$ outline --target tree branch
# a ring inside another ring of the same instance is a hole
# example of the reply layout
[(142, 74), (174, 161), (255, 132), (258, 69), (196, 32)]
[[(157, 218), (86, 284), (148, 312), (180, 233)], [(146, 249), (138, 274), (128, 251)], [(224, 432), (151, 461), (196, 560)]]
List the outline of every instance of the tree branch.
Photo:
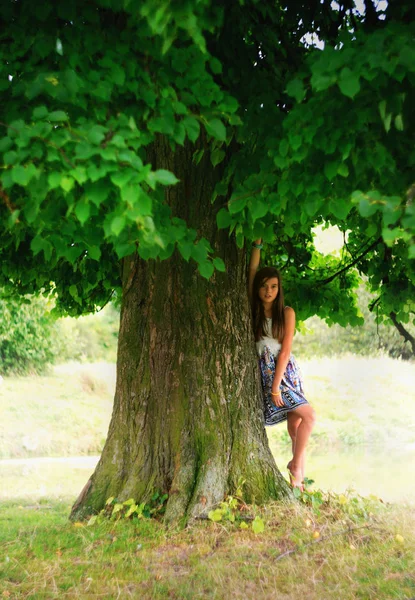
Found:
[(9, 197), (2, 187), (1, 182), (0, 185), (0, 197), (3, 201), (10, 213), (13, 213), (16, 209), (16, 208), (12, 203)]
[(396, 313), (392, 311), (389, 315), (394, 325), (400, 334), (405, 340), (405, 342), (409, 342), (412, 349), (412, 352), (415, 356), (415, 339), (405, 328), (397, 319), (397, 317)]
[(366, 254), (368, 254), (383, 238), (379, 237), (361, 254), (350, 263), (329, 277), (316, 283), (319, 285), (325, 285), (331, 282), (337, 277), (355, 265), (362, 260)]

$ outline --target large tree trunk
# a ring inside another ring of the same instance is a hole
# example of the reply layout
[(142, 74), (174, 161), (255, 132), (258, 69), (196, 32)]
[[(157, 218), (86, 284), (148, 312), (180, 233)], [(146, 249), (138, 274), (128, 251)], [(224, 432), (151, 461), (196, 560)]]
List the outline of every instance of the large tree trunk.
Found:
[(198, 274), (194, 261), (187, 263), (176, 253), (166, 261), (144, 261), (137, 257), (130, 257), (124, 261), (122, 306), (117, 365), (117, 379), (114, 408), (107, 441), (97, 468), (72, 509), (72, 519), (101, 510), (108, 496), (115, 496), (121, 501), (131, 497), (144, 502), (156, 490), (169, 493), (166, 516), (170, 520), (200, 514), (223, 499), (224, 495), (235, 490), (240, 480), (245, 479), (244, 492), (247, 501), (261, 503), (269, 499), (289, 496), (289, 488), (279, 472), (269, 449), (262, 416), (260, 386), (247, 297), (245, 256), (225, 232), (216, 230), (217, 207), (210, 202), (213, 189), (221, 174), (220, 167), (212, 168), (208, 154), (196, 169), (192, 161), (193, 147), (180, 148), (174, 154), (161, 138), (154, 149), (153, 167), (171, 169), (182, 182), (169, 190), (167, 200), (174, 214), (183, 218), (210, 242), (216, 253), (226, 262), (226, 273), (216, 272), (209, 282)]

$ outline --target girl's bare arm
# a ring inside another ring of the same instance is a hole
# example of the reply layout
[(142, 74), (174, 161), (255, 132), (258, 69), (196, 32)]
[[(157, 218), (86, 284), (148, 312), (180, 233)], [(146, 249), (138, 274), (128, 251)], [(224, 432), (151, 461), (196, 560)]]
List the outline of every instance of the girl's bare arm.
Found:
[[(273, 395), (280, 391), (279, 390), (280, 384), (288, 362), (291, 352), (292, 343), (295, 331), (295, 311), (290, 307), (286, 307), (284, 312), (285, 314), (285, 331), (280, 352), (279, 353), (273, 381), (272, 389)], [(280, 396), (272, 396), (275, 403), (279, 406), (283, 406), (284, 404)]]
[[(259, 266), (260, 258), (260, 249), (253, 247), (251, 252), (249, 268), (248, 279), (248, 292), (250, 300), (252, 298), (253, 284), (254, 279)], [(262, 241), (263, 240), (259, 239), (253, 243), (257, 245), (262, 245)]]

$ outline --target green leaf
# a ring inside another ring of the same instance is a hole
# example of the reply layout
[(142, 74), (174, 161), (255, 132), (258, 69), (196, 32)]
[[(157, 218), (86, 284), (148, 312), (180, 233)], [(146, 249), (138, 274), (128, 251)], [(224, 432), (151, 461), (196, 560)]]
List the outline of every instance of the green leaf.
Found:
[(233, 194), (228, 203), (228, 208), (230, 215), (235, 214), (242, 211), (245, 207), (249, 199), (247, 195), (235, 196), (235, 194)]
[(395, 118), (395, 128), (399, 131), (403, 131), (404, 127), (403, 121), (402, 114), (398, 114)]
[(198, 139), (200, 132), (200, 126), (199, 122), (195, 117), (191, 116), (186, 116), (182, 121), (190, 141), (194, 142)]
[(305, 90), (304, 85), (302, 80), (298, 79), (294, 79), (289, 82), (286, 89), (286, 93), (290, 96), (295, 98), (298, 103), (302, 102), (305, 96)]
[(111, 222), (110, 228), (113, 234), (118, 237), (119, 235), (123, 230), (126, 224), (126, 220), (125, 216), (115, 216)]
[(87, 176), (85, 167), (79, 166), (77, 166), (76, 169), (72, 170), (71, 173), (72, 177), (81, 185), (86, 182), (88, 178)]
[(197, 165), (199, 164), (204, 154), (204, 149), (203, 149), (196, 151), (193, 155), (193, 162)]
[(348, 200), (341, 199), (337, 199), (329, 202), (329, 209), (332, 214), (337, 218), (341, 220), (345, 220), (352, 207)]
[(111, 174), (110, 178), (113, 183), (121, 189), (125, 187), (129, 182), (136, 174), (134, 170), (129, 168), (121, 169)]
[(188, 262), (192, 254), (194, 247), (194, 243), (186, 240), (185, 240), (178, 242), (178, 248), (182, 256), (186, 262)]
[(153, 176), (156, 182), (161, 183), (161, 184), (166, 186), (171, 185), (173, 185), (179, 182), (179, 179), (171, 172), (167, 170), (163, 169), (159, 169), (153, 172)]
[(90, 207), (89, 203), (84, 200), (82, 200), (76, 204), (75, 209), (75, 213), (77, 217), (82, 225), (87, 221), (90, 215)]
[(13, 144), (13, 141), (7, 136), (0, 138), (0, 152), (4, 152), (11, 148)]
[(16, 163), (18, 156), (17, 152), (13, 150), (4, 153), (3, 160), (6, 166), (7, 165), (13, 165)]
[(95, 145), (98, 145), (104, 140), (106, 131), (105, 128), (99, 125), (95, 125), (88, 131), (87, 138), (89, 142)]
[(75, 183), (74, 179), (71, 177), (66, 176), (62, 177), (60, 182), (60, 186), (64, 191), (69, 192), (71, 191)]
[(136, 252), (136, 247), (134, 244), (122, 242), (118, 243), (117, 240), (114, 244), (115, 250), (119, 259), (121, 259), (125, 257), (125, 256), (129, 256)]
[(326, 177), (329, 181), (332, 181), (336, 176), (338, 172), (339, 165), (337, 161), (333, 161), (325, 163), (324, 168), (324, 173)]
[(219, 257), (217, 257), (213, 259), (213, 265), (215, 269), (221, 272), (225, 272), (226, 270), (225, 264), (223, 260)]
[(360, 91), (360, 87), (359, 78), (349, 67), (344, 67), (341, 72), (338, 83), (341, 93), (349, 97), (352, 98)]
[(264, 521), (258, 516), (256, 516), (253, 521), (252, 524), (252, 529), (255, 534), (258, 534), (264, 532), (265, 528)]
[(255, 221), (265, 216), (268, 212), (268, 207), (267, 203), (266, 203), (261, 200), (257, 198), (255, 198), (250, 202), (249, 209), (251, 214), (254, 221)]
[(232, 218), (229, 212), (224, 208), (222, 208), (217, 214), (216, 218), (218, 229), (224, 229), (229, 227), (232, 221)]
[(211, 154), (211, 162), (214, 167), (218, 165), (224, 159), (226, 155), (224, 151), (218, 148), (216, 148)]
[(33, 110), (33, 115), (32, 113), (33, 120), (40, 120), (45, 118), (49, 114), (47, 109), (46, 106), (42, 105), (37, 107)]
[(11, 173), (11, 177), (14, 183), (22, 186), (26, 186), (29, 182), (33, 175), (32, 175), (30, 171), (21, 165), (17, 165), (12, 168)]
[(49, 121), (54, 122), (67, 121), (68, 117), (64, 111), (58, 110), (59, 111), (54, 111), (50, 113), (49, 112), (48, 119)]
[(86, 186), (85, 187), (85, 193), (87, 197), (95, 206), (99, 207), (107, 198), (110, 192), (110, 187), (105, 180), (101, 180), (97, 182)]
[(226, 129), (224, 125), (221, 120), (215, 118), (206, 122), (205, 126), (207, 133), (216, 139), (223, 142), (226, 141)]
[(210, 279), (214, 272), (214, 267), (212, 263), (213, 262), (207, 261), (205, 262), (199, 263), (198, 268), (199, 271), (202, 276), (207, 279)]
[(222, 509), (217, 509), (209, 511), (208, 516), (209, 519), (214, 522), (218, 522), (222, 520), (223, 514), (223, 513)]
[(211, 57), (209, 60), (209, 65), (211, 70), (213, 74), (218, 74), (222, 73), (222, 65), (218, 59), (214, 57)]
[(342, 162), (339, 166), (337, 170), (337, 173), (342, 176), (344, 177), (348, 177), (349, 173), (349, 171), (348, 167), (346, 163)]
[(101, 251), (99, 247), (100, 246), (90, 246), (88, 249), (88, 255), (94, 260), (99, 261), (101, 257)]

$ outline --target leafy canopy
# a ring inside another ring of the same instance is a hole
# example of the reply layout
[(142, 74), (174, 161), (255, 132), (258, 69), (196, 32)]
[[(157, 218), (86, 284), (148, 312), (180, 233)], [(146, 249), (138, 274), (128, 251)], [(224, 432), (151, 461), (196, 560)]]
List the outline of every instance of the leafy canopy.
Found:
[[(211, 200), (217, 208), (217, 227), (229, 230), (241, 248), (247, 240), (263, 237), (269, 244), (269, 255), (283, 266), (291, 290), (301, 307), (301, 318), (317, 312), (329, 321), (361, 322), (350, 290), (358, 285), (357, 268), (366, 275), (384, 315), (394, 312), (404, 323), (414, 311), (415, 217), (411, 169), (414, 153), (409, 133), (413, 128), (415, 65), (412, 49), (414, 31), (410, 3), (396, 2), (380, 14), (368, 0), (361, 15), (351, 0), (338, 4), (240, 0), (218, 3), (208, 0), (167, 1), (101, 0), (65, 3), (44, 2), (39, 6), (26, 0), (1, 3), (0, 156), (1, 284), (22, 294), (55, 291), (62, 309), (77, 315), (104, 304), (120, 280), (119, 260), (135, 251), (144, 259), (168, 259), (177, 248), (185, 260), (195, 260), (203, 277), (225, 267), (208, 242), (169, 209), (165, 191), (179, 182), (175, 172), (152, 168), (148, 155), (156, 136), (165, 136), (172, 150), (185, 144), (193, 144), (195, 166), (208, 153), (212, 169), (226, 163), (225, 173)], [(349, 236), (342, 258), (323, 257), (314, 249), (312, 227), (322, 223), (336, 225)]]

